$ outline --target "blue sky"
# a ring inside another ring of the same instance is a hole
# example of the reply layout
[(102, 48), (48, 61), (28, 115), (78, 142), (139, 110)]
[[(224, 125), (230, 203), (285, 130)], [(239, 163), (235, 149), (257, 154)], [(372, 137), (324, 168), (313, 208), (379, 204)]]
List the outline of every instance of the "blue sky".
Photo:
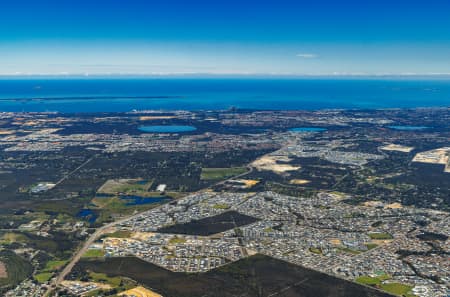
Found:
[(396, 0), (360, 1), (342, 0), (338, 1), (312, 0), (305, 1), (271, 0), (247, 1), (151, 0), (2, 0), (0, 6), (0, 74), (189, 74), (193, 73), (216, 74), (292, 74), (296, 75), (361, 74), (423, 74), (450, 73), (450, 0)]

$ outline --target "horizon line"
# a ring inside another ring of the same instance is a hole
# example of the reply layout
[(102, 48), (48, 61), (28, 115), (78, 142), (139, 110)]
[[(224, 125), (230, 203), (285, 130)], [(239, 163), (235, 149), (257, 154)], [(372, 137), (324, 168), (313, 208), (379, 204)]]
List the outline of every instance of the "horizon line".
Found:
[(327, 73), (319, 74), (271, 73), (209, 73), (181, 72), (179, 73), (92, 73), (12, 73), (0, 73), (0, 79), (16, 78), (87, 78), (85, 79), (92, 78), (384, 78), (392, 77), (395, 78), (413, 78), (417, 77), (430, 78), (450, 78), (450, 73)]

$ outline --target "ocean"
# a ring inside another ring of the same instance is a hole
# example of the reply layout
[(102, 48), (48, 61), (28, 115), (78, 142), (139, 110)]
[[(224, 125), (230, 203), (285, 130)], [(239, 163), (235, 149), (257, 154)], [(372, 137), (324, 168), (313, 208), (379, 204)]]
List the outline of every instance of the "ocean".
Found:
[(0, 111), (31, 112), (55, 111), (62, 112), (124, 112), (135, 110), (220, 110), (232, 108), (266, 110), (287, 110), (302, 109), (306, 110), (329, 109), (366, 109), (432, 107), (450, 107), (450, 79), (361, 79), (324, 79), (311, 78), (299, 79), (166, 79), (161, 78), (151, 79), (88, 79), (16, 79), (0, 79)]

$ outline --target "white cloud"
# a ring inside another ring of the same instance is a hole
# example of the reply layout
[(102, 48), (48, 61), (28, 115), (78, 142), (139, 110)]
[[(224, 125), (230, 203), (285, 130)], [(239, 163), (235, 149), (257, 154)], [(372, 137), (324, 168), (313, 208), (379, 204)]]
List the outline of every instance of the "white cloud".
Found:
[(302, 58), (309, 59), (317, 58), (318, 56), (317, 54), (309, 53), (300, 53), (295, 56)]

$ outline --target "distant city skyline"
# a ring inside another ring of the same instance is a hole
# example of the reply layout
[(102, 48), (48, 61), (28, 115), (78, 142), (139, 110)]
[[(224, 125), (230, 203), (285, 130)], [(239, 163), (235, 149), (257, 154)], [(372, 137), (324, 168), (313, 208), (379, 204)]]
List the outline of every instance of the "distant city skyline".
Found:
[(278, 76), (323, 75), (450, 75), (450, 2), (443, 0), (417, 1), (327, 1), (323, 0), (313, 1), (180, 1), (101, 0), (93, 1), (47, 0), (35, 1), (15, 0), (2, 3), (0, 9), (0, 76), (43, 75), (188, 75), (243, 75), (247, 76), (270, 75)]

